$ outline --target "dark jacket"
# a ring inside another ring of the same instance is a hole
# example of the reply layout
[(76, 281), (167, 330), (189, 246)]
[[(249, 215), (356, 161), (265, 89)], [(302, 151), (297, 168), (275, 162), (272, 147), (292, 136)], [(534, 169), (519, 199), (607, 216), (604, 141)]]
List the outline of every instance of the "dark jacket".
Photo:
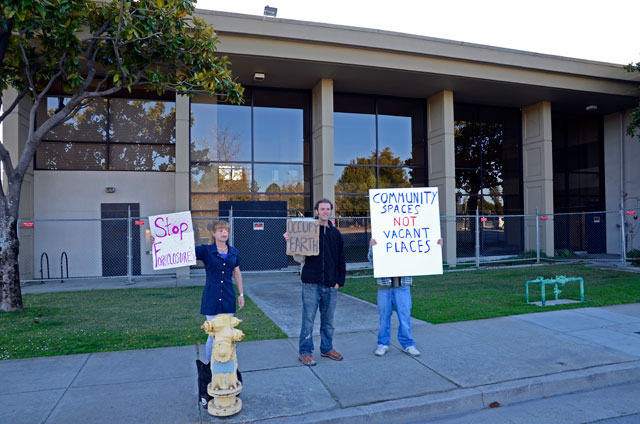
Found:
[(319, 244), (319, 255), (315, 256), (306, 256), (301, 275), (302, 283), (321, 284), (328, 286), (335, 286), (336, 282), (340, 287), (344, 286), (346, 273), (346, 264), (344, 252), (344, 243), (340, 233), (329, 220), (328, 226), (320, 225)]
[(233, 271), (240, 263), (239, 253), (234, 247), (229, 246), (227, 258), (225, 259), (220, 255), (215, 244), (211, 245), (201, 245), (196, 247), (196, 258), (204, 263), (206, 274), (206, 283), (203, 292), (201, 303), (201, 309), (200, 313), (203, 315), (216, 315), (222, 313), (229, 313), (231, 314), (236, 312), (236, 299), (234, 286), (232, 281)]

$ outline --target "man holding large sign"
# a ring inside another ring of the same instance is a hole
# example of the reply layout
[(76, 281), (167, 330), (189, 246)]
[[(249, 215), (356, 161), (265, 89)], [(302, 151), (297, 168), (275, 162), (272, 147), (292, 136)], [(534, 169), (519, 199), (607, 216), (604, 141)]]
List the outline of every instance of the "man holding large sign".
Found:
[(390, 320), (394, 306), (399, 322), (398, 339), (403, 351), (412, 356), (421, 355), (411, 335), (411, 295), (412, 275), (442, 274), (442, 267), (438, 196), (438, 188), (417, 188), (415, 189), (399, 189), (369, 190), (372, 227), (372, 237), (370, 242), (369, 259), (374, 265), (374, 274), (378, 283), (377, 301), (379, 316), (378, 347), (375, 351), (375, 356), (383, 356), (390, 347)]

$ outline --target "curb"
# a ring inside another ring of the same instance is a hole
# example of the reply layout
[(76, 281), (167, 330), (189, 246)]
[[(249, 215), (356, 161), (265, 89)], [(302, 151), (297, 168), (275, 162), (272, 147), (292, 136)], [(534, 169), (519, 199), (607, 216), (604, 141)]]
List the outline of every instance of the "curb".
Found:
[(502, 405), (511, 404), (564, 394), (611, 386), (632, 381), (640, 381), (640, 360), (622, 363), (600, 366), (548, 375), (449, 391), (408, 398), (346, 408), (310, 413), (296, 416), (272, 418), (253, 422), (268, 424), (288, 424), (299, 423), (312, 424), (367, 424), (410, 421), (456, 414), (460, 414), (483, 409), (493, 402), (498, 402)]

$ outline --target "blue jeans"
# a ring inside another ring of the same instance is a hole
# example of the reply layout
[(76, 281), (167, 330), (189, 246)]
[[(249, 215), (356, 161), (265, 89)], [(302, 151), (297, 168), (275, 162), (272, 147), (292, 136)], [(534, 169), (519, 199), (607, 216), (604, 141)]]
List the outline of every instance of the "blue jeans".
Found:
[(385, 289), (378, 289), (377, 296), (377, 301), (379, 316), (379, 321), (378, 344), (385, 345), (390, 345), (390, 324), (392, 312), (392, 307), (395, 307), (399, 321), (398, 340), (403, 349), (416, 344), (411, 336), (411, 325), (410, 314), (412, 305), (410, 287), (408, 286), (402, 286), (400, 287)]
[(332, 343), (334, 330), (333, 321), (337, 298), (337, 289), (323, 285), (302, 283), (302, 323), (299, 342), (299, 354), (302, 355), (312, 354), (314, 349), (313, 338), (313, 328), (316, 312), (319, 308), (321, 317), (321, 324), (320, 328), (321, 342), (320, 350), (324, 355), (334, 349)]

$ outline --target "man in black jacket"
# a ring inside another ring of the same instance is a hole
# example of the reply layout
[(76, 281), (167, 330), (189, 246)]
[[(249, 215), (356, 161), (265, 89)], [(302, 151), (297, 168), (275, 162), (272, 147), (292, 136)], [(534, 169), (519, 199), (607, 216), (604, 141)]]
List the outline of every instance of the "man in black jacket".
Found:
[[(344, 286), (346, 271), (346, 266), (343, 240), (341, 234), (329, 220), (334, 207), (330, 200), (324, 198), (317, 201), (314, 209), (320, 223), (319, 246), (319, 255), (306, 257), (301, 273), (302, 285), (302, 301), (303, 305), (301, 330), (299, 344), (299, 360), (304, 364), (310, 366), (316, 365), (316, 361), (312, 355), (314, 348), (312, 334), (316, 311), (320, 309), (321, 321), (321, 344), (320, 348), (321, 356), (336, 360), (343, 360), (342, 355), (335, 350), (332, 343), (334, 328), (333, 324), (338, 288)], [(289, 240), (289, 233), (284, 233), (285, 240)]]

